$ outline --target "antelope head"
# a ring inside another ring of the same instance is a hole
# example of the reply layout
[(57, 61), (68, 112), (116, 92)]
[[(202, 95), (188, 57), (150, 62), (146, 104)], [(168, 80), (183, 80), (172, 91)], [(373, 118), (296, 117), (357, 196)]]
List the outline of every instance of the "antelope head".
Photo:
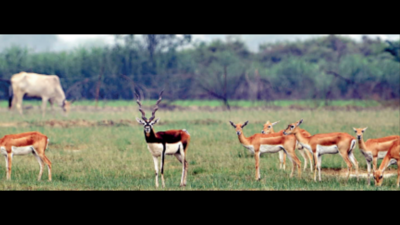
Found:
[(248, 124), (248, 121), (246, 121), (243, 125), (239, 124), (236, 124), (236, 126), (233, 122), (229, 121), (230, 123), (236, 130), (237, 135), (243, 134), (242, 133), (242, 128)]
[(355, 132), (358, 140), (361, 140), (363, 135), (363, 134), (367, 128), (367, 127), (365, 128), (353, 128), (353, 129)]
[(375, 186), (381, 186), (383, 182), (383, 171), (382, 171), (378, 169), (378, 170), (375, 171), (374, 169), (373, 173), (373, 177), (375, 181)]
[(163, 91), (161, 91), (160, 95), (155, 107), (152, 112), (152, 116), (148, 120), (145, 116), (145, 113), (142, 108), (142, 106), (140, 102), (139, 96), (140, 95), (136, 94), (137, 100), (136, 100), (139, 106), (139, 110), (142, 114), (142, 119), (136, 118), (137, 122), (142, 125), (144, 126), (144, 130), (146, 134), (148, 136), (153, 128), (153, 125), (157, 123), (159, 120), (159, 118), (155, 119), (155, 114), (158, 109), (158, 106), (162, 98)]
[(269, 134), (273, 132), (273, 126), (279, 122), (279, 121), (272, 123), (269, 121), (267, 121), (264, 125), (264, 127), (262, 131), (260, 132), (263, 134)]
[(299, 121), (288, 125), (288, 127), (284, 130), (283, 134), (285, 135), (294, 134), (296, 133), (298, 129), (297, 128), (303, 121), (303, 119), (302, 119)]
[(393, 159), (390, 159), (389, 163), (385, 167), (381, 168), (383, 169), (379, 168), (376, 170), (373, 169), (373, 177), (375, 181), (375, 186), (380, 186), (382, 185), (384, 176), (383, 176), (385, 169), (391, 165), (396, 164), (397, 164), (397, 160)]

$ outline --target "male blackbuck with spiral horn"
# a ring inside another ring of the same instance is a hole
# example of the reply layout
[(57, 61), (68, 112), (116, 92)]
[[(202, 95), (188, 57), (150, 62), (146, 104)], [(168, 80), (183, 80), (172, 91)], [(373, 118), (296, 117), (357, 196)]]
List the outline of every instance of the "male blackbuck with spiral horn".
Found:
[(383, 181), (383, 174), (386, 168), (390, 167), (389, 166), (397, 163), (397, 171), (398, 175), (396, 184), (398, 188), (400, 184), (400, 138), (396, 139), (396, 140), (392, 141), (392, 144), (386, 154), (380, 165), (379, 169), (377, 170), (374, 169), (373, 174), (373, 176), (375, 180), (375, 186), (381, 186)]
[(349, 178), (351, 169), (352, 168), (351, 161), (356, 168), (356, 172), (357, 180), (358, 182), (358, 163), (355, 158), (353, 154), (353, 150), (356, 144), (355, 138), (349, 134), (340, 132), (317, 134), (310, 136), (305, 136), (300, 130), (298, 126), (303, 122), (303, 118), (299, 121), (288, 125), (288, 126), (283, 133), (285, 135), (294, 134), (299, 143), (308, 150), (314, 155), (314, 179), (316, 182), (316, 173), (318, 168), (319, 177), (319, 181), (321, 181), (321, 156), (324, 154), (335, 154), (339, 153), (341, 157), (342, 156), (348, 167), (347, 179)]
[(13, 134), (7, 135), (0, 139), (0, 152), (5, 156), (6, 166), (6, 179), (9, 180), (11, 179), (11, 171), (12, 161), (13, 155), (25, 155), (31, 153), (35, 156), (39, 163), (40, 167), (39, 175), (37, 180), (41, 180), (42, 173), (43, 169), (43, 163), (47, 164), (49, 181), (51, 181), (51, 163), (49, 159), (45, 155), (45, 150), (47, 149), (49, 140), (47, 136), (39, 132), (33, 131), (35, 132), (29, 132), (17, 134)]
[(139, 110), (142, 114), (142, 119), (135, 118), (137, 121), (144, 126), (144, 133), (146, 142), (149, 150), (153, 157), (154, 164), (155, 170), (155, 184), (157, 188), (159, 186), (158, 179), (158, 157), (161, 156), (161, 162), (160, 167), (161, 171), (162, 187), (165, 187), (164, 176), (163, 177), (165, 155), (174, 155), (182, 164), (182, 174), (181, 179), (180, 186), (186, 186), (186, 180), (188, 165), (186, 158), (186, 154), (187, 150), (190, 140), (190, 135), (185, 129), (181, 130), (174, 130), (162, 131), (155, 133), (153, 129), (153, 125), (157, 123), (159, 119), (155, 119), (155, 113), (158, 109), (158, 106), (162, 98), (163, 91), (162, 91), (157, 102), (150, 119), (147, 119), (141, 105), (138, 95), (136, 93), (137, 101), (139, 106)]
[[(310, 167), (312, 173), (313, 169), (312, 163), (313, 157), (311, 153), (309, 151), (305, 150), (303, 146), (297, 141), (296, 140), (296, 145), (299, 152), (302, 156), (304, 160), (304, 171), (306, 170), (307, 166), (307, 157), (310, 162)], [(275, 133), (273, 128), (274, 124), (275, 126), (279, 121), (272, 123), (268, 120), (264, 125), (263, 130), (260, 132), (263, 134), (271, 134)], [(283, 150), (278, 152), (279, 156), (279, 162), (280, 160), (279, 168), (285, 170), (286, 164), (286, 152), (285, 154)], [(311, 136), (311, 134), (302, 128), (301, 131), (307, 136)], [(276, 132), (282, 135), (284, 130), (280, 130), (282, 131)]]
[(245, 137), (242, 129), (248, 124), (248, 120), (243, 124), (235, 124), (229, 120), (230, 123), (236, 130), (240, 143), (252, 153), (253, 153), (255, 158), (256, 180), (260, 180), (260, 169), (259, 165), (260, 155), (264, 153), (275, 153), (283, 150), (289, 157), (293, 164), (290, 176), (291, 177), (293, 176), (294, 168), (297, 167), (298, 175), (300, 178), (301, 174), (301, 162), (297, 157), (295, 153), (295, 148), (296, 140), (293, 135), (287, 136), (276, 134), (271, 134), (267, 135), (259, 133), (249, 137)]
[(358, 141), (358, 145), (361, 152), (365, 158), (367, 163), (368, 176), (367, 184), (370, 185), (371, 161), (373, 164), (373, 170), (377, 170), (377, 160), (379, 159), (383, 159), (385, 156), (388, 150), (392, 145), (392, 141), (399, 139), (400, 137), (399, 135), (394, 135), (380, 138), (372, 139), (368, 139), (365, 143), (363, 140), (363, 134), (367, 128), (353, 128), (356, 134)]

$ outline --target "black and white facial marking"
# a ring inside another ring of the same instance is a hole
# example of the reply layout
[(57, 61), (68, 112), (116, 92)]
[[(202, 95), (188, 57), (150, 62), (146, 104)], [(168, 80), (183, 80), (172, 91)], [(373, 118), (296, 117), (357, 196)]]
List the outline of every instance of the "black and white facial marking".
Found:
[(148, 121), (150, 120), (144, 120), (137, 118), (136, 119), (138, 123), (143, 125), (144, 126), (144, 130), (146, 134), (150, 134), (152, 130), (154, 124), (156, 124), (159, 120), (159, 118), (158, 118), (154, 120)]

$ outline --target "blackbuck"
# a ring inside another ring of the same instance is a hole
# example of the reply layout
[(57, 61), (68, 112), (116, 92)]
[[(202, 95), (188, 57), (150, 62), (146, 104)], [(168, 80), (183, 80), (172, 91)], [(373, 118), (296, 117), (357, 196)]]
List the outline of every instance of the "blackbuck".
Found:
[(386, 154), (380, 165), (379, 169), (373, 171), (373, 176), (375, 180), (375, 186), (381, 186), (383, 181), (383, 174), (386, 168), (390, 167), (389, 166), (397, 163), (397, 171), (398, 175), (396, 184), (398, 188), (400, 184), (400, 139), (398, 139), (393, 141), (392, 140), (392, 144)]
[[(297, 140), (296, 142), (296, 146), (304, 160), (304, 171), (306, 170), (307, 166), (307, 158), (310, 162), (310, 169), (312, 173), (313, 168), (312, 164), (313, 157), (311, 153), (307, 150), (304, 150), (304, 148)], [(272, 123), (268, 120), (264, 125), (263, 130), (260, 132), (263, 134), (271, 134), (275, 133), (273, 126), (277, 124), (279, 121)], [(285, 154), (283, 150), (278, 152), (279, 156), (279, 168), (285, 170), (286, 166), (286, 152)], [(311, 134), (305, 130), (301, 129), (305, 136), (311, 136)], [(282, 135), (284, 130), (280, 130), (282, 131), (276, 132)]]
[(245, 137), (242, 129), (248, 124), (248, 120), (243, 124), (234, 124), (233, 122), (229, 121), (231, 125), (235, 128), (238, 136), (239, 142), (254, 155), (255, 161), (256, 176), (256, 180), (260, 180), (260, 166), (259, 168), (260, 155), (264, 153), (275, 153), (280, 151), (284, 151), (289, 157), (290, 161), (292, 161), (293, 165), (290, 176), (291, 177), (293, 176), (294, 168), (296, 167), (298, 172), (298, 176), (301, 177), (301, 164), (300, 160), (296, 157), (295, 150), (296, 140), (293, 135), (287, 136), (276, 134), (255, 134), (249, 137)]
[(303, 118), (299, 121), (294, 123), (289, 124), (287, 128), (283, 132), (284, 135), (294, 134), (297, 140), (304, 147), (308, 150), (314, 155), (314, 179), (316, 182), (316, 174), (318, 168), (319, 180), (321, 182), (321, 156), (325, 154), (339, 154), (344, 160), (348, 166), (348, 170), (347, 179), (349, 178), (352, 167), (351, 161), (353, 163), (356, 169), (356, 175), (358, 181), (358, 163), (353, 154), (353, 149), (355, 148), (356, 142), (355, 138), (349, 134), (340, 132), (317, 134), (310, 136), (305, 136), (301, 131), (298, 126), (303, 122)]
[(155, 133), (153, 127), (159, 120), (159, 118), (155, 119), (155, 113), (158, 109), (158, 105), (162, 99), (163, 90), (159, 96), (159, 98), (153, 111), (152, 110), (152, 115), (149, 120), (145, 117), (145, 113), (142, 108), (139, 97), (136, 93), (137, 101), (139, 106), (139, 110), (142, 114), (142, 119), (135, 118), (137, 121), (144, 126), (144, 133), (146, 142), (149, 150), (153, 157), (154, 164), (155, 170), (155, 184), (157, 188), (159, 186), (158, 179), (158, 157), (161, 156), (161, 162), (160, 166), (161, 172), (162, 187), (165, 187), (164, 176), (163, 174), (164, 170), (164, 163), (165, 155), (174, 155), (179, 161), (182, 165), (182, 174), (181, 179), (180, 186), (186, 186), (186, 181), (188, 165), (186, 158), (187, 149), (190, 141), (190, 137), (189, 133), (185, 129), (179, 130), (174, 130), (162, 131)]
[(36, 158), (39, 163), (40, 169), (39, 173), (38, 180), (41, 180), (43, 169), (43, 162), (47, 165), (48, 169), (48, 173), (49, 181), (51, 181), (51, 163), (49, 159), (45, 155), (45, 150), (47, 149), (49, 140), (47, 136), (39, 132), (33, 131), (35, 132), (29, 132), (17, 134), (13, 134), (7, 135), (0, 139), (0, 152), (5, 156), (6, 168), (6, 179), (9, 180), (11, 179), (11, 171), (13, 155), (24, 155), (32, 153)]
[(388, 150), (392, 145), (392, 141), (399, 139), (400, 137), (399, 135), (395, 135), (379, 138), (373, 139), (369, 139), (365, 142), (364, 143), (363, 136), (364, 132), (366, 131), (367, 127), (365, 128), (353, 128), (354, 132), (355, 131), (358, 142), (358, 147), (362, 154), (365, 158), (367, 163), (367, 169), (368, 173), (367, 175), (368, 179), (367, 180), (367, 184), (370, 185), (371, 161), (373, 164), (373, 170), (377, 170), (377, 160), (379, 159), (383, 159), (385, 156)]

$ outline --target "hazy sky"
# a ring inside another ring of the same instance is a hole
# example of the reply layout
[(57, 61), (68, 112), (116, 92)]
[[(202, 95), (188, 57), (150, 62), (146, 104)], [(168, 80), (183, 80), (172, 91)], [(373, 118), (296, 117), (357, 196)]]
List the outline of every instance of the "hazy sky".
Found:
[[(0, 35), (0, 46), (0, 50), (5, 47), (11, 46), (13, 41), (20, 45), (26, 45), (29, 47), (38, 51), (45, 51), (52, 50), (50, 51), (68, 50), (78, 46), (89, 45), (95, 45), (114, 44), (114, 35), (50, 35), (47, 39), (47, 35), (24, 35), (32, 37), (3, 37), (1, 40), (1, 36), (8, 36), (6, 35)], [(243, 35), (235, 35), (245, 42), (251, 51), (258, 51), (259, 44), (268, 42), (302, 40), (326, 35), (258, 35), (253, 35), (245, 34)], [(211, 35), (207, 34), (196, 34), (192, 36), (194, 41), (210, 41), (214, 39), (218, 39), (225, 40), (228, 35), (222, 35), (215, 34)], [(380, 37), (383, 40), (389, 39), (390, 40), (397, 40), (400, 38), (400, 34), (396, 35), (375, 34), (373, 35), (366, 35), (372, 38)], [(360, 41), (363, 35), (342, 35), (350, 37), (358, 41)], [(23, 34), (18, 36), (24, 36)], [(53, 36), (53, 39), (49, 38)], [(36, 37), (41, 36), (43, 37)]]
[[(302, 40), (315, 37), (324, 36), (326, 35), (263, 35), (259, 34), (253, 35), (246, 34), (244, 35), (234, 35), (239, 37), (246, 43), (250, 50), (257, 51), (259, 44), (267, 42), (273, 42), (287, 40)], [(82, 42), (88, 42), (95, 41), (112, 44), (114, 40), (114, 35), (58, 35), (59, 38), (64, 41), (73, 45)], [(196, 34), (192, 36), (193, 40), (197, 40), (208, 41), (215, 39), (220, 39), (225, 40), (227, 35), (220, 35), (212, 34), (214, 35), (204, 34)], [(398, 35), (375, 34), (373, 35), (367, 35), (373, 38), (379, 37), (383, 40), (390, 39), (388, 40), (400, 39), (400, 34)], [(342, 36), (347, 36), (352, 38), (358, 41), (360, 41), (363, 35), (353, 35), (349, 34)]]

